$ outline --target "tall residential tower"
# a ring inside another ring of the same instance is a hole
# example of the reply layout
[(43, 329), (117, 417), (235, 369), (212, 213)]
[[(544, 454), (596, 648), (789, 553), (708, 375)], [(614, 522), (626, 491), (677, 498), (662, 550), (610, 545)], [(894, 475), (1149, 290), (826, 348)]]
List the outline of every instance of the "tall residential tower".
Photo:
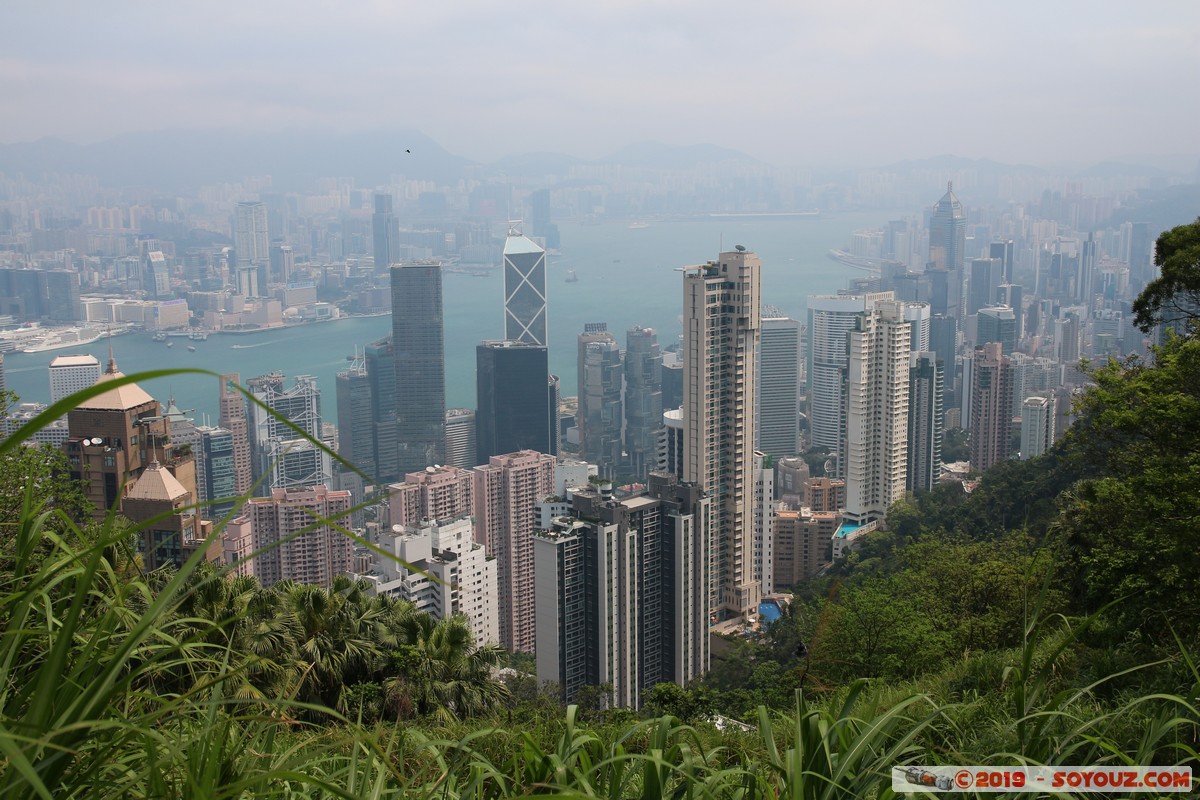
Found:
[(754, 574), (754, 490), (753, 461), (757, 380), (756, 372), (761, 320), (761, 261), (757, 255), (741, 248), (720, 254), (717, 261), (683, 268), (683, 348), (684, 352), (683, 423), (684, 436), (683, 479), (697, 484), (712, 500), (711, 518), (713, 529), (713, 584), (709, 594), (712, 613), (731, 619), (757, 611), (760, 593)]

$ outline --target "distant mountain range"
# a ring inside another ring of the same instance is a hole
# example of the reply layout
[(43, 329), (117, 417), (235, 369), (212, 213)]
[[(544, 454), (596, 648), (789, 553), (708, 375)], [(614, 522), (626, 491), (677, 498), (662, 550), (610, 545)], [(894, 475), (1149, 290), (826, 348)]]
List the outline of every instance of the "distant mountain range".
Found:
[(556, 153), (533, 153), (508, 157), (487, 165), (450, 153), (429, 137), (416, 130), (344, 134), (290, 131), (276, 135), (222, 130), (200, 131), (170, 130), (123, 134), (95, 144), (77, 144), (54, 138), (0, 145), (0, 172), (34, 177), (46, 173), (94, 174), (106, 185), (144, 185), (167, 191), (183, 190), (217, 182), (238, 180), (246, 176), (270, 174), (277, 190), (306, 188), (318, 177), (353, 177), (366, 187), (385, 182), (392, 175), (449, 183), (459, 180), (465, 167), (478, 167), (481, 171), (524, 176), (564, 175), (573, 164), (619, 164), (627, 166), (687, 169), (705, 163), (734, 160), (754, 163), (754, 159), (741, 152), (706, 144), (678, 146), (652, 142), (634, 143), (594, 162)]
[[(392, 174), (449, 184), (460, 179), (468, 168), (480, 175), (495, 174), (527, 177), (564, 176), (574, 165), (608, 165), (687, 170), (703, 164), (735, 162), (762, 164), (744, 152), (710, 144), (676, 145), (653, 142), (631, 143), (600, 159), (588, 160), (561, 153), (531, 153), (509, 156), (487, 164), (450, 153), (428, 136), (415, 130), (338, 133), (293, 130), (276, 134), (227, 130), (170, 130), (124, 134), (94, 144), (77, 144), (54, 138), (0, 145), (0, 172), (36, 177), (47, 172), (95, 175), (107, 186), (145, 186), (168, 192), (186, 191), (206, 184), (239, 180), (247, 176), (270, 174), (276, 191), (303, 190), (319, 177), (352, 177), (364, 187), (386, 183)], [(898, 173), (971, 169), (983, 177), (1019, 172), (1044, 174), (1044, 168), (945, 155), (924, 159), (898, 162), (881, 168)], [(1133, 156), (1068, 170), (1079, 177), (1125, 175), (1159, 177), (1168, 174), (1161, 166), (1141, 166)]]

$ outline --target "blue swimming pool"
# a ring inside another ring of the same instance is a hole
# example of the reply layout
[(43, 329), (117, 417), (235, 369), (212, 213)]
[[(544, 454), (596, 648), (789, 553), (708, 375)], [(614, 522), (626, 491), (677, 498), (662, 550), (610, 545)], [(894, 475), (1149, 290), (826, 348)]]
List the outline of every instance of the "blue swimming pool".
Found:
[(766, 622), (773, 622), (779, 619), (782, 615), (782, 611), (779, 605), (774, 600), (770, 600), (759, 603), (759, 613)]

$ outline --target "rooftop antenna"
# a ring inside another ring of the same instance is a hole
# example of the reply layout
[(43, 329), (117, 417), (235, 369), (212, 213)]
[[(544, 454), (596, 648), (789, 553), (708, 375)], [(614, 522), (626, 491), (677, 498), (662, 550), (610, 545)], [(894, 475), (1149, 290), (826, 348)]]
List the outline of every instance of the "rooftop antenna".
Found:
[(111, 329), (108, 329), (108, 351), (109, 355), (106, 372), (110, 374), (115, 374), (117, 371), (117, 366), (115, 360), (111, 338)]

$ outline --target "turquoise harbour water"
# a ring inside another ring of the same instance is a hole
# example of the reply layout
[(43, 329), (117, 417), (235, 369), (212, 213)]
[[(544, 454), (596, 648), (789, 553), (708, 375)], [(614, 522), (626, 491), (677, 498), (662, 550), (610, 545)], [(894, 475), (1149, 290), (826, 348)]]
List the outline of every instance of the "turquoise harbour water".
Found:
[[(562, 253), (548, 257), (548, 303), (551, 369), (561, 376), (563, 394), (576, 393), (576, 336), (587, 322), (606, 322), (624, 347), (624, 331), (632, 325), (654, 326), (664, 347), (681, 334), (681, 266), (702, 263), (739, 244), (757, 252), (763, 260), (763, 303), (776, 305), (785, 313), (803, 320), (807, 295), (833, 292), (862, 273), (827, 258), (828, 249), (846, 246), (851, 230), (881, 225), (897, 215), (877, 211), (785, 219), (686, 219), (655, 222), (648, 227), (632, 229), (624, 222), (595, 225), (561, 224)], [(194, 367), (219, 372), (239, 372), (244, 379), (279, 368), (288, 376), (314, 374), (322, 391), (322, 411), (326, 421), (336, 421), (334, 375), (347, 366), (346, 356), (390, 332), (390, 316), (350, 319), (244, 335), (213, 335), (187, 352), (187, 339), (176, 338), (171, 349), (141, 333), (111, 339), (119, 367), (125, 373), (172, 367)], [(475, 344), (503, 336), (503, 292), (501, 271), (497, 267), (483, 277), (446, 272), (444, 282), (447, 405), (475, 407)], [(47, 366), (55, 356), (87, 351), (103, 361), (108, 357), (106, 339), (78, 350), (63, 350), (34, 354), (6, 354), (5, 362), (6, 385), (27, 401), (49, 401)], [(217, 381), (211, 377), (188, 375), (146, 382), (143, 387), (162, 402), (172, 396), (200, 422), (217, 417)], [(569, 269), (578, 273), (578, 282), (566, 283)]]

